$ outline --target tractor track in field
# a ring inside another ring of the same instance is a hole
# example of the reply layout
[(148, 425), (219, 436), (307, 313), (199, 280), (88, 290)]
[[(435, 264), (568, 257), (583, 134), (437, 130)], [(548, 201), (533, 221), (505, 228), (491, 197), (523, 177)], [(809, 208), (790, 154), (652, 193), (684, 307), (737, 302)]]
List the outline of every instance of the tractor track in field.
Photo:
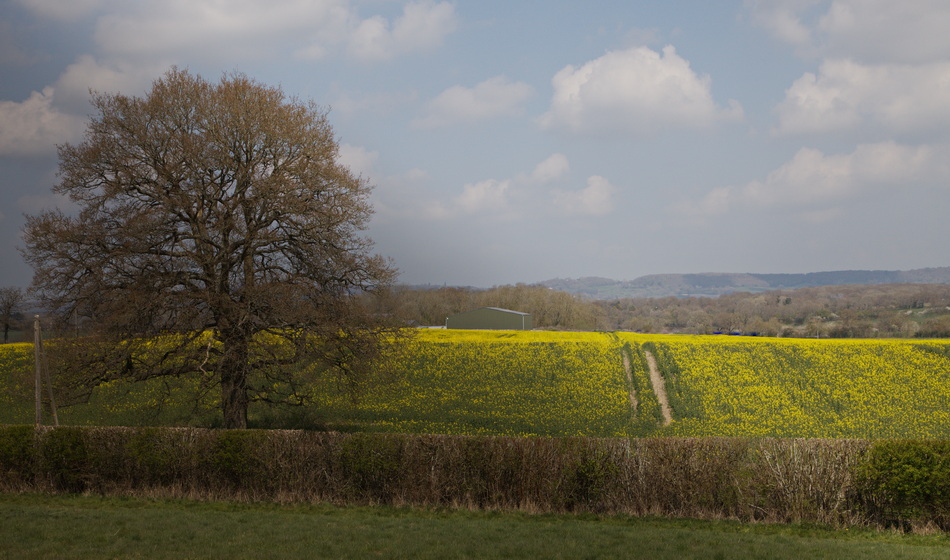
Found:
[(652, 387), (660, 406), (663, 419), (663, 426), (669, 425), (672, 421), (672, 416), (664, 381), (662, 376), (659, 371), (654, 355), (646, 350), (642, 350), (649, 368), (649, 375)]

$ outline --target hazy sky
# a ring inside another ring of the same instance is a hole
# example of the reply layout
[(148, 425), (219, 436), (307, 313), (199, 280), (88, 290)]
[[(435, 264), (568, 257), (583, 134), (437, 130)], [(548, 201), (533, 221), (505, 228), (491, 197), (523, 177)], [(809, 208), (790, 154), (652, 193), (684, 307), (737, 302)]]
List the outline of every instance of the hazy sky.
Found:
[(672, 272), (806, 272), (847, 269), (905, 269), (950, 265), (950, 2), (943, 0), (612, 0), (608, 1), (502, 0), (0, 0), (0, 285), (28, 285), (31, 272), (17, 253), (24, 216), (60, 203), (49, 190), (56, 180), (56, 145), (82, 139), (90, 90), (140, 95), (173, 64), (213, 80), (234, 69), (298, 97), (328, 106), (346, 164), (373, 181), (376, 212), (369, 231), (379, 253), (392, 257), (406, 283), (488, 286), (561, 277), (604, 276), (618, 279)]

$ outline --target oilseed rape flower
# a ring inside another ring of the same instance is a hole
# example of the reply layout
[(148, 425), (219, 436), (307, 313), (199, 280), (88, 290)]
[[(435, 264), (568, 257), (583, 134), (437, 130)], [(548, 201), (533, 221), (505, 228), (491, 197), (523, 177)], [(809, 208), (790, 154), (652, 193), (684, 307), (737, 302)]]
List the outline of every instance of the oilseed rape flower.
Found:
[(948, 437), (950, 429), (950, 343), (943, 341), (772, 339), (682, 335), (650, 340), (676, 363), (666, 365), (676, 372), (676, 386), (687, 392), (696, 410), (679, 411), (681, 418), (669, 431), (675, 435), (686, 435), (866, 438), (897, 437)]
[[(950, 438), (950, 340), (826, 340), (717, 336), (579, 332), (439, 330), (420, 330), (380, 358), (371, 384), (357, 394), (342, 390), (338, 379), (316, 369), (300, 371), (307, 382), (308, 413), (331, 429), (456, 434), (626, 437), (650, 435), (841, 438)], [(96, 388), (89, 402), (60, 411), (61, 422), (77, 424), (202, 424), (202, 418), (214, 417), (218, 396), (202, 378), (142, 382), (115, 381)], [(32, 344), (0, 345), (0, 423), (32, 422)], [(672, 422), (665, 424), (662, 404), (668, 404)], [(650, 358), (655, 362), (658, 380), (651, 378)]]
[(373, 392), (359, 406), (363, 417), (392, 430), (449, 433), (514, 435), (577, 435), (622, 436), (628, 433), (630, 414), (620, 352), (616, 342), (599, 333), (573, 333), (433, 330), (421, 332), (401, 355), (404, 361), (398, 365), (399, 375), (390, 385)]

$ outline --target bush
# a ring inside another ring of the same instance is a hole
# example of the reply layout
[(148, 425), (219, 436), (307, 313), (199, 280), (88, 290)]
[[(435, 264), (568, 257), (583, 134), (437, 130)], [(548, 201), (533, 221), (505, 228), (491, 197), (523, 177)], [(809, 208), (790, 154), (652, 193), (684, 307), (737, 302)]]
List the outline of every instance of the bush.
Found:
[(34, 447), (34, 426), (8, 426), (0, 429), (0, 490), (10, 488), (17, 488), (21, 485), (31, 483), (33, 479)]
[(355, 498), (361, 501), (378, 502), (391, 492), (392, 488), (400, 478), (402, 463), (402, 453), (405, 436), (364, 433), (351, 435), (344, 440), (339, 457), (340, 469), (350, 498)]
[(218, 480), (223, 483), (238, 488), (245, 488), (268, 484), (268, 480), (265, 460), (261, 453), (265, 438), (265, 433), (258, 431), (234, 430), (225, 430), (216, 432), (217, 436), (210, 461), (210, 465)]
[(606, 509), (606, 503), (610, 490), (615, 487), (620, 468), (611, 456), (608, 449), (592, 440), (583, 438), (569, 438), (561, 441), (558, 455), (562, 457), (563, 474), (558, 481), (559, 487), (553, 491), (559, 506), (571, 511), (602, 511)]
[(913, 524), (934, 523), (945, 530), (950, 529), (950, 441), (898, 440), (888, 440), (874, 444), (856, 468), (854, 490), (861, 506), (871, 519), (879, 523), (904, 527)]
[(744, 513), (739, 503), (739, 494), (745, 488), (739, 484), (742, 472), (749, 468), (747, 449), (751, 444), (750, 440), (735, 438), (646, 438), (634, 441), (631, 459), (627, 461), (631, 479), (630, 484), (632, 495), (628, 499), (635, 508), (634, 513), (694, 517), (713, 515), (725, 517), (739, 517)]
[(158, 428), (142, 428), (136, 430), (129, 441), (127, 450), (129, 460), (134, 465), (133, 484), (137, 486), (146, 486), (156, 484), (168, 484), (177, 478), (176, 474), (180, 471), (178, 467), (182, 461), (176, 457), (182, 454), (181, 448), (169, 444), (168, 439), (169, 430), (165, 430)]
[(52, 489), (65, 492), (83, 492), (96, 473), (91, 472), (89, 457), (84, 439), (84, 429), (76, 427), (57, 427), (36, 433), (40, 437), (41, 467)]

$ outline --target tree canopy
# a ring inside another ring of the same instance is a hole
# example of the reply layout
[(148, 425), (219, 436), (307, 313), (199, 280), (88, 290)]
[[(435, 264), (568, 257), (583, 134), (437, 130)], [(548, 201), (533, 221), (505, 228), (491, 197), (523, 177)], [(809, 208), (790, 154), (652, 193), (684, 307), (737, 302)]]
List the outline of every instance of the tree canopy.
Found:
[(24, 255), (34, 269), (33, 287), (43, 303), (58, 315), (93, 326), (97, 334), (116, 337), (86, 370), (86, 381), (94, 383), (121, 377), (143, 378), (197, 373), (220, 385), (224, 427), (245, 427), (250, 400), (286, 401), (301, 398), (296, 386), (303, 363), (319, 363), (355, 376), (361, 359), (377, 347), (385, 325), (359, 307), (357, 296), (389, 287), (396, 273), (389, 261), (372, 253), (372, 242), (363, 234), (373, 210), (369, 201), (371, 185), (339, 162), (338, 145), (324, 109), (311, 102), (302, 102), (240, 74), (227, 74), (216, 84), (180, 69), (171, 69), (143, 97), (94, 93), (95, 113), (81, 143), (59, 147), (59, 181), (53, 191), (68, 196), (80, 209), (74, 216), (55, 209), (26, 218)]

